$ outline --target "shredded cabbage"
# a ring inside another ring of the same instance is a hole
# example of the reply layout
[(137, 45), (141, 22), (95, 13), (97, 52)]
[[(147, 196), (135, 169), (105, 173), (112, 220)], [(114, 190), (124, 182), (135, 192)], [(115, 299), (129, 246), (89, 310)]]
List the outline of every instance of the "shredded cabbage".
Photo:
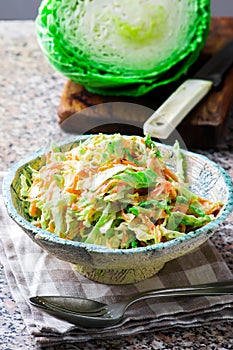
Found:
[[(45, 230), (49, 231), (62, 238), (115, 248), (131, 248), (159, 243), (180, 237), (213, 220), (223, 205), (219, 202), (214, 203), (191, 192), (186, 184), (176, 173), (166, 166), (157, 146), (148, 135), (144, 138), (138, 136), (106, 135), (101, 134), (91, 136), (71, 150), (62, 153), (58, 147), (53, 147), (51, 152), (46, 155), (46, 163), (37, 171), (25, 171), (21, 176), (21, 199), (32, 223)], [(180, 172), (181, 153), (179, 153), (177, 170)], [(176, 143), (174, 157), (178, 148)]]

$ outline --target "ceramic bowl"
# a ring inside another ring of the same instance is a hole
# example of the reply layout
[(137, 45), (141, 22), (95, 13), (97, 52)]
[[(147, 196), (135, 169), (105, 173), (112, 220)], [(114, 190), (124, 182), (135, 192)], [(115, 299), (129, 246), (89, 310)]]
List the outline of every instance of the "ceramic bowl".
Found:
[[(110, 249), (105, 247), (68, 240), (57, 237), (53, 234), (33, 226), (28, 220), (24, 211), (23, 202), (19, 199), (20, 183), (20, 175), (26, 168), (28, 164), (36, 169), (40, 168), (44, 160), (43, 151), (39, 151), (18, 163), (11, 169), (4, 179), (3, 190), (4, 199), (9, 215), (28, 235), (33, 241), (56, 257), (74, 264), (77, 270), (82, 274), (88, 278), (95, 281), (108, 284), (125, 284), (134, 283), (148, 278), (152, 276), (162, 269), (167, 262), (190, 252), (205, 242), (214, 232), (232, 210), (233, 208), (233, 191), (232, 182), (230, 176), (219, 166), (205, 157), (188, 151), (182, 151), (187, 167), (187, 178), (192, 191), (201, 196), (214, 201), (222, 201), (224, 204), (216, 219), (205, 226), (176, 239), (167, 242), (149, 246), (130, 249)], [(175, 168), (175, 161), (172, 150), (172, 147), (161, 144), (157, 144), (168, 166)], [(82, 136), (66, 143), (61, 146), (63, 150), (68, 150), (77, 145), (79, 141), (85, 139), (89, 136)]]

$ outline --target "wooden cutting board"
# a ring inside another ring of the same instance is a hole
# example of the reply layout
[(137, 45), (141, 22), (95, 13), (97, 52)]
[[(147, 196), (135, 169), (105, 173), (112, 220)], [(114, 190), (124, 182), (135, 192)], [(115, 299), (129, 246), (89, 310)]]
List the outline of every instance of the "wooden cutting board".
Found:
[[(206, 44), (198, 59), (188, 72), (187, 76), (174, 83), (158, 88), (143, 96), (135, 98), (129, 97), (108, 97), (95, 94), (88, 92), (83, 86), (68, 80), (64, 87), (58, 109), (58, 121), (64, 131), (76, 133), (91, 133), (102, 132), (106, 133), (119, 132), (126, 134), (135, 134), (142, 135), (142, 127), (144, 122), (150, 115), (152, 110), (156, 110), (185, 79), (190, 77), (216, 52), (227, 42), (233, 39), (233, 18), (212, 18), (211, 22), (210, 31)], [(232, 121), (233, 109), (233, 66), (227, 73), (221, 86), (218, 90), (212, 90), (189, 114), (179, 126), (177, 130), (179, 134), (188, 148), (203, 148), (218, 147), (226, 141), (227, 137), (226, 133), (229, 128), (228, 124)], [(122, 104), (113, 104), (108, 102), (126, 102)], [(176, 137), (177, 133), (168, 138), (171, 140)], [(88, 109), (88, 114), (86, 107), (94, 106), (93, 110)], [(135, 104), (140, 107), (134, 109)], [(166, 139), (162, 141), (166, 144)]]

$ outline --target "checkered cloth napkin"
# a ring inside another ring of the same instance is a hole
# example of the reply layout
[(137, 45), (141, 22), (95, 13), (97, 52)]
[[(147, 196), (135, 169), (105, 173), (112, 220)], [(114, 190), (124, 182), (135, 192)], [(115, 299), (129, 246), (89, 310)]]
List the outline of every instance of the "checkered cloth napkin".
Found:
[(195, 251), (168, 263), (156, 276), (136, 284), (120, 286), (106, 285), (91, 281), (79, 274), (71, 264), (59, 260), (39, 247), (9, 218), (1, 197), (0, 206), (0, 261), (4, 266), (6, 275), (12, 295), (19, 307), (23, 319), (28, 330), (42, 346), (53, 345), (68, 342), (76, 342), (113, 337), (126, 336), (144, 332), (166, 329), (170, 327), (185, 327), (196, 326), (226, 319), (233, 319), (233, 296), (199, 297), (187, 298), (183, 297), (167, 299), (163, 298), (157, 299), (152, 299), (134, 305), (126, 312), (124, 320), (118, 325), (113, 328), (95, 329), (88, 329), (74, 326), (64, 321), (59, 320), (30, 305), (28, 297), (38, 295), (67, 295), (88, 298), (106, 302), (113, 302), (125, 299), (139, 292), (151, 289), (197, 284), (229, 279), (233, 277), (231, 272), (210, 240)]

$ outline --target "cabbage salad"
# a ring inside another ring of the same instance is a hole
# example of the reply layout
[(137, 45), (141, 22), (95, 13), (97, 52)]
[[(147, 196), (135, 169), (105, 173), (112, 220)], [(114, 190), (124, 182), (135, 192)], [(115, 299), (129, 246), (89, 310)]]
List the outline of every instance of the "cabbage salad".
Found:
[(200, 197), (191, 192), (184, 180), (183, 159), (177, 142), (174, 146), (174, 154), (176, 155), (178, 172), (176, 173), (166, 165), (157, 146), (151, 139), (149, 135), (143, 138), (138, 136), (123, 136), (119, 134), (107, 135), (100, 134), (91, 136), (77, 144), (70, 150), (63, 153), (58, 146), (53, 145), (51, 150), (46, 156), (46, 162), (38, 171), (29, 166), (28, 170), (21, 174), (21, 199), (26, 203), (25, 208), (32, 224), (65, 239), (72, 240), (114, 248), (132, 248), (150, 245), (168, 241), (184, 235), (212, 221), (221, 209), (222, 203), (215, 203)]

